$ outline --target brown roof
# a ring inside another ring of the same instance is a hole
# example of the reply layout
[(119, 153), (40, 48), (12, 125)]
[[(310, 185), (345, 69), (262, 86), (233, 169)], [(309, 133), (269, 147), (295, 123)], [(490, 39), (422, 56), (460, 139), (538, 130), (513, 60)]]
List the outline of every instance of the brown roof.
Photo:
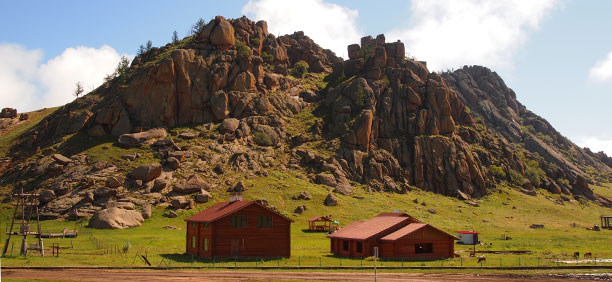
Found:
[(454, 236), (428, 224), (422, 223), (410, 223), (404, 227), (392, 233), (385, 236), (380, 239), (382, 241), (395, 241), (404, 237), (410, 234), (427, 226), (429, 226), (435, 230), (436, 230), (446, 235), (455, 239), (459, 239)]
[(273, 212), (289, 221), (293, 222), (293, 220), (283, 215), (276, 211), (262, 205), (254, 201), (235, 201), (233, 202), (222, 202), (214, 205), (184, 220), (190, 222), (199, 222), (210, 223), (242, 209), (243, 208), (253, 204), (257, 205), (272, 212)]
[(328, 238), (352, 239), (357, 240), (366, 240), (391, 228), (408, 223), (415, 220), (406, 214), (390, 213), (384, 213), (363, 222), (354, 222), (339, 230), (329, 235)]
[(316, 221), (320, 219), (323, 219), (325, 221), (332, 221), (329, 217), (323, 216), (316, 216), (308, 220), (309, 222)]

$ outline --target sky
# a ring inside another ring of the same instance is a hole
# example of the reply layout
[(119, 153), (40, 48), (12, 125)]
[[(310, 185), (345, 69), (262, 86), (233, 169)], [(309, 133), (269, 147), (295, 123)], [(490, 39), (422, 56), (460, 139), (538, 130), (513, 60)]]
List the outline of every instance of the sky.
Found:
[(405, 43), (407, 55), (427, 62), (430, 71), (454, 70), (466, 65), (483, 65), (497, 72), (516, 93), (519, 101), (532, 111), (548, 120), (558, 131), (579, 145), (612, 155), (612, 37), (609, 32), (612, 28), (612, 1), (604, 0), (413, 0), (409, 1), (333, 0), (276, 0), (208, 1), (182, 0), (82, 1), (78, 0), (36, 1), (0, 1), (0, 108), (13, 107), (22, 112), (61, 105), (72, 101), (76, 82), (81, 82), (87, 92), (101, 84), (105, 75), (112, 72), (123, 55), (133, 59), (139, 45), (151, 40), (155, 47), (170, 42), (173, 30), (182, 38), (189, 35), (192, 24), (200, 17), (207, 21), (220, 14), (229, 19), (245, 15), (253, 20), (267, 20), (270, 33), (280, 35), (302, 30), (320, 45), (333, 51), (339, 56), (347, 57), (346, 45), (359, 42), (360, 37), (384, 33), (387, 41), (400, 40)]

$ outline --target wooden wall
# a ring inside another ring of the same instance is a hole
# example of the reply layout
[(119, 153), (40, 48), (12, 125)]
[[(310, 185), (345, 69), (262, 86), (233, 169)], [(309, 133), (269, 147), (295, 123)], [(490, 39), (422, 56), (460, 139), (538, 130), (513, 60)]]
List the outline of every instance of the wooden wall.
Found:
[[(439, 231), (429, 226), (427, 226), (394, 242), (382, 242), (381, 257), (396, 258), (437, 258), (454, 257), (454, 239), (446, 234)], [(415, 244), (419, 244), (422, 243), (433, 243), (432, 253), (415, 253)]]
[[(239, 257), (290, 257), (290, 221), (258, 205), (252, 204), (236, 212), (214, 222), (214, 228), (212, 229), (211, 254), (216, 257), (232, 257), (231, 248), (232, 240), (237, 241), (239, 246)], [(257, 215), (267, 215), (272, 216), (273, 220), (272, 228), (257, 228)], [(232, 215), (247, 215), (247, 226), (244, 228), (232, 228)]]

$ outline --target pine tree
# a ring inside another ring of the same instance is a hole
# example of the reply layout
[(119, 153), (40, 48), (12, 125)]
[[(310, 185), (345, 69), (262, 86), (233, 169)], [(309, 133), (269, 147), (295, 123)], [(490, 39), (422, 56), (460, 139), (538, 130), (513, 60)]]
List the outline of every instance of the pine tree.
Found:
[(206, 25), (205, 21), (201, 18), (199, 18), (197, 22), (192, 26), (192, 34), (195, 34), (201, 32)]
[(178, 35), (176, 29), (173, 33), (172, 38), (172, 43), (175, 44), (179, 42), (179, 40)]
[(146, 51), (150, 51), (152, 47), (152, 41), (150, 40), (148, 40), (146, 44)]

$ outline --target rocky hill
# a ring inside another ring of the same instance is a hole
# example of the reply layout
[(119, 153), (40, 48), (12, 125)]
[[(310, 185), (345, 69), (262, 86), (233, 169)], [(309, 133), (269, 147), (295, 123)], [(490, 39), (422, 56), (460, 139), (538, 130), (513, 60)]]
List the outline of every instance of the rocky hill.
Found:
[(386, 43), (383, 35), (362, 38), (360, 44), (348, 45), (349, 60), (343, 60), (330, 51), (322, 48), (301, 32), (277, 37), (268, 33), (266, 21), (253, 22), (245, 17), (229, 20), (218, 16), (197, 33), (179, 42), (150, 50), (136, 57), (128, 70), (84, 96), (60, 108), (18, 138), (3, 166), (0, 184), (14, 189), (41, 190), (41, 208), (47, 219), (68, 216), (88, 216), (104, 208), (164, 205), (180, 210), (208, 200), (210, 192), (224, 190), (245, 178), (266, 177), (270, 170), (300, 170), (314, 182), (329, 187), (333, 192), (326, 202), (333, 203), (333, 193), (351, 195), (354, 189), (403, 193), (412, 189), (422, 189), (445, 195), (466, 199), (482, 197), (500, 185), (516, 187), (526, 194), (535, 194), (540, 189), (612, 207), (612, 201), (593, 193), (587, 183), (612, 181), (611, 161), (607, 155), (579, 148), (560, 134), (545, 120), (527, 110), (497, 74), (483, 67), (475, 66), (440, 74), (429, 72), (426, 63), (405, 58), (405, 46), (400, 42)]

